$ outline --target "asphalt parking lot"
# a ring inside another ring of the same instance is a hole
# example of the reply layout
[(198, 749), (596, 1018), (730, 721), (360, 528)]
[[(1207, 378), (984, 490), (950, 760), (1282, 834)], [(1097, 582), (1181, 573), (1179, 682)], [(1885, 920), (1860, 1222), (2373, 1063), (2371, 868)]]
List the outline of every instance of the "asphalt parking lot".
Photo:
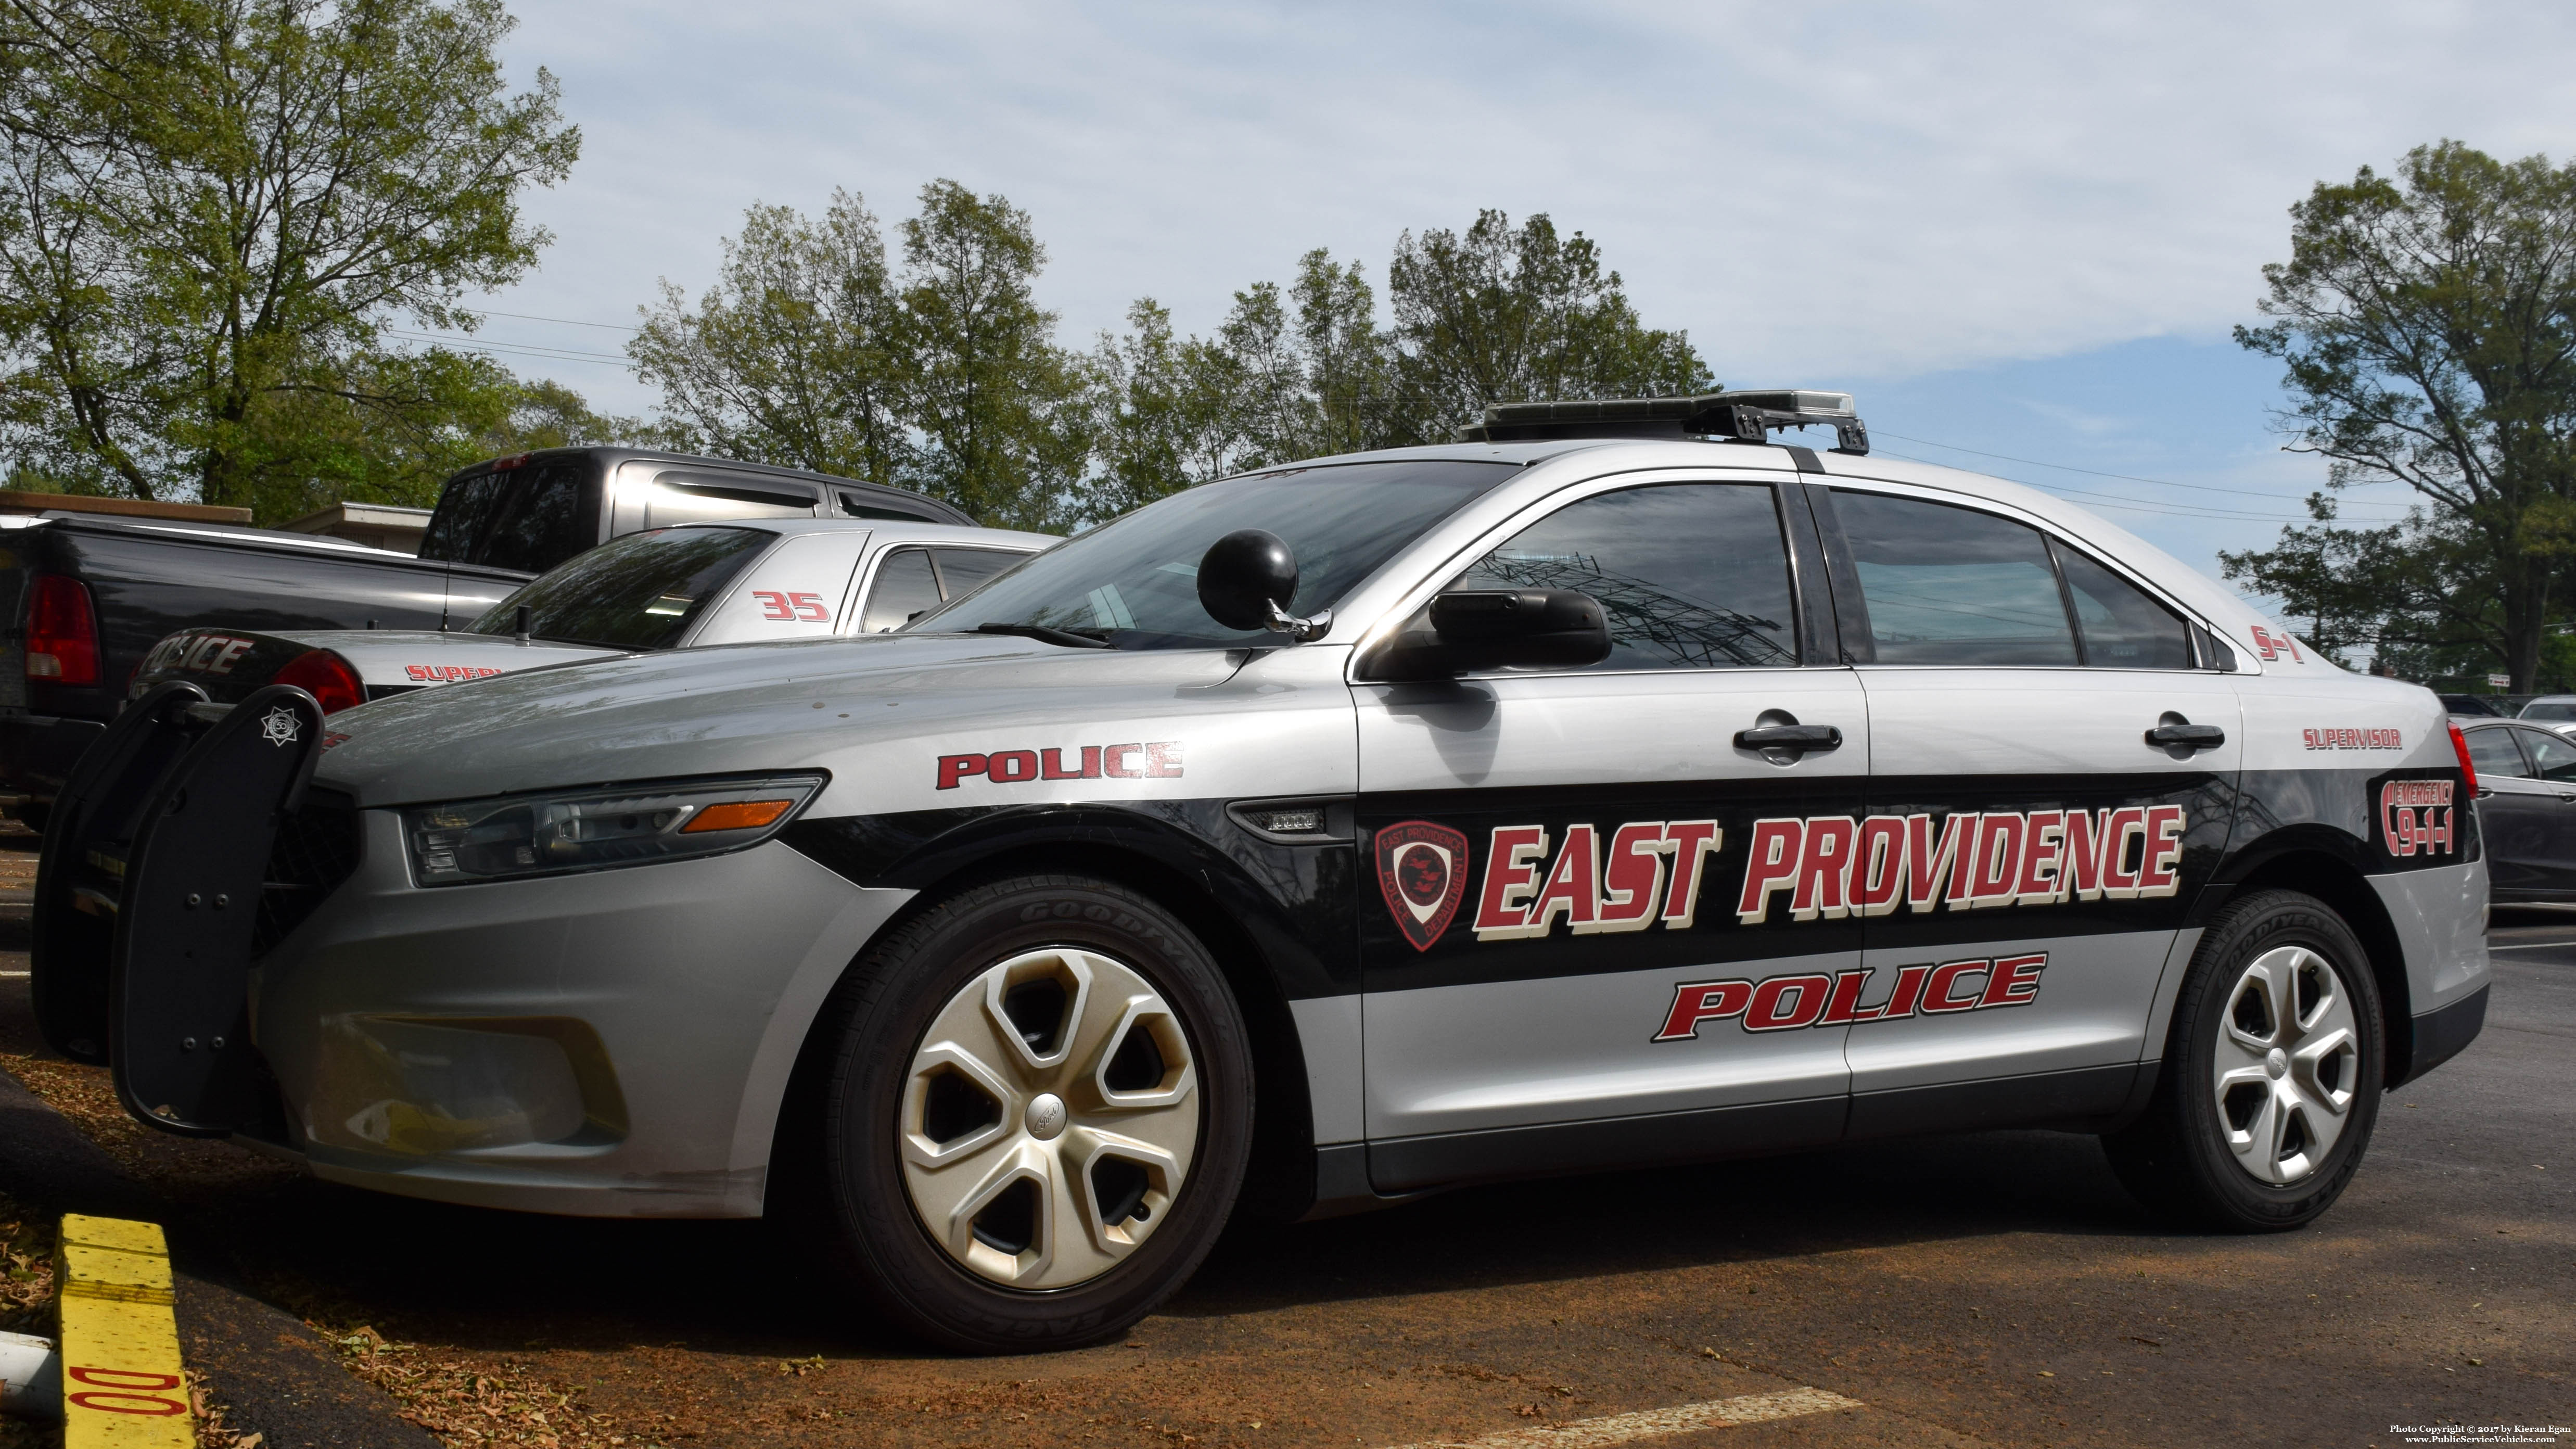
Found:
[[(2254, 1239), (2164, 1233), (2123, 1196), (2090, 1138), (2014, 1132), (1861, 1147), (1763, 1161), (1462, 1191), (1370, 1217), (1237, 1233), (1182, 1295), (1119, 1345), (1042, 1358), (943, 1360), (882, 1339), (757, 1224), (559, 1220), (443, 1207), (331, 1188), (232, 1147), (158, 1137), (116, 1115), (99, 1073), (46, 1059), (29, 1020), (24, 975), (0, 975), (0, 1065), (34, 1094), (0, 1082), (0, 1187), (21, 1219), (68, 1207), (152, 1212), (170, 1225), (182, 1272), (182, 1336), (232, 1434), (263, 1433), (263, 1446), (433, 1444), (401, 1414), (457, 1445), (1404, 1445), (1458, 1441), (1724, 1399), (1822, 1389), (1851, 1405), (1638, 1441), (1667, 1445), (2399, 1445), (2398, 1425), (2570, 1425), (2576, 1413), (2576, 914), (2498, 913), (2495, 998), (2485, 1033), (2460, 1059), (2389, 1099), (2367, 1164), (2339, 1207), (2311, 1230)], [(31, 837), (0, 837), (0, 972), (22, 973)], [(1546, 1434), (1527, 1443), (1604, 1444), (1599, 1434)]]

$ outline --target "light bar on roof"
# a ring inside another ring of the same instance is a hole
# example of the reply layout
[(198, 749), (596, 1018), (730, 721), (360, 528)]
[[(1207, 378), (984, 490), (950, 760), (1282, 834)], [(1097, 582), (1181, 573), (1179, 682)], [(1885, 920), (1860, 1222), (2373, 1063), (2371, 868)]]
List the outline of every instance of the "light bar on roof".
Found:
[(1488, 406), (1481, 422), (1462, 431), (1461, 441), (1507, 442), (1600, 437), (1719, 437), (1751, 443), (1766, 443), (1771, 430), (1816, 425), (1835, 428), (1838, 453), (1867, 454), (1868, 436), (1849, 393), (1805, 390), (1735, 390), (1685, 397), (1511, 403)]

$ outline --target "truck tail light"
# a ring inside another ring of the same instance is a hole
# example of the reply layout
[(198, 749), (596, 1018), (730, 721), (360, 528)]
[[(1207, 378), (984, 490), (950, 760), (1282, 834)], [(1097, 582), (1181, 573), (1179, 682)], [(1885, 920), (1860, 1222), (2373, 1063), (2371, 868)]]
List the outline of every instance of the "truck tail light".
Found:
[(2479, 787), (2475, 768), (2469, 750), (2462, 732), (2456, 723), (2449, 723), (2448, 728), (2459, 766), (2464, 776), (2467, 798), (2474, 799), (2478, 795)]
[(364, 702), (366, 697), (363, 682), (354, 667), (343, 657), (328, 649), (313, 649), (289, 662), (274, 676), (273, 683), (300, 687), (313, 695), (326, 716)]
[(38, 575), (34, 581), (25, 642), (24, 673), (28, 679), (66, 685), (95, 685), (99, 679), (99, 635), (91, 593), (82, 581), (61, 575)]

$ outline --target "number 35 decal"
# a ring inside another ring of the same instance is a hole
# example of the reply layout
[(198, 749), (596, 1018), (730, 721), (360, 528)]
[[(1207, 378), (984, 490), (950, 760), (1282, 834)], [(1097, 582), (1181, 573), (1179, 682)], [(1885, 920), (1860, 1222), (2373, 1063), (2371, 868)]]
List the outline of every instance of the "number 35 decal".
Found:
[(770, 621), (830, 622), (830, 613), (819, 594), (806, 592), (787, 593), (771, 591), (756, 591), (751, 595), (762, 602), (764, 609), (763, 618)]

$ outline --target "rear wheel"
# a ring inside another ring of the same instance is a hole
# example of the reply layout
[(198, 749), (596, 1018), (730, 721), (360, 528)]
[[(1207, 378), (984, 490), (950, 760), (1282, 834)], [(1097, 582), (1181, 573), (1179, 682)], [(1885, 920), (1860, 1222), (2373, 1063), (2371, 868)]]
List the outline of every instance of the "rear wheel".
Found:
[(1031, 875), (974, 888), (919, 915), (861, 961), (837, 999), (839, 1041), (820, 1114), (826, 1198), (843, 1259), (863, 1289), (899, 1324), (955, 1349), (996, 1353), (1078, 1345), (1122, 1332), (1183, 1283), (1213, 1245), (1239, 1190), (1250, 1145), (1252, 1079), (1241, 1018), (1209, 953), (1179, 921), (1150, 900), (1110, 881)]
[(2320, 900), (2289, 891), (2269, 891), (2229, 906), (2205, 935), (2180, 992), (2155, 1097), (2140, 1121), (2104, 1139), (2113, 1167), (2133, 1194), (2172, 1218), (2225, 1231), (2275, 1231), (2301, 1226), (2329, 1208), (2356, 1172), (2375, 1123), (2383, 1079), (2380, 1004), (2365, 952), (2344, 921)]

